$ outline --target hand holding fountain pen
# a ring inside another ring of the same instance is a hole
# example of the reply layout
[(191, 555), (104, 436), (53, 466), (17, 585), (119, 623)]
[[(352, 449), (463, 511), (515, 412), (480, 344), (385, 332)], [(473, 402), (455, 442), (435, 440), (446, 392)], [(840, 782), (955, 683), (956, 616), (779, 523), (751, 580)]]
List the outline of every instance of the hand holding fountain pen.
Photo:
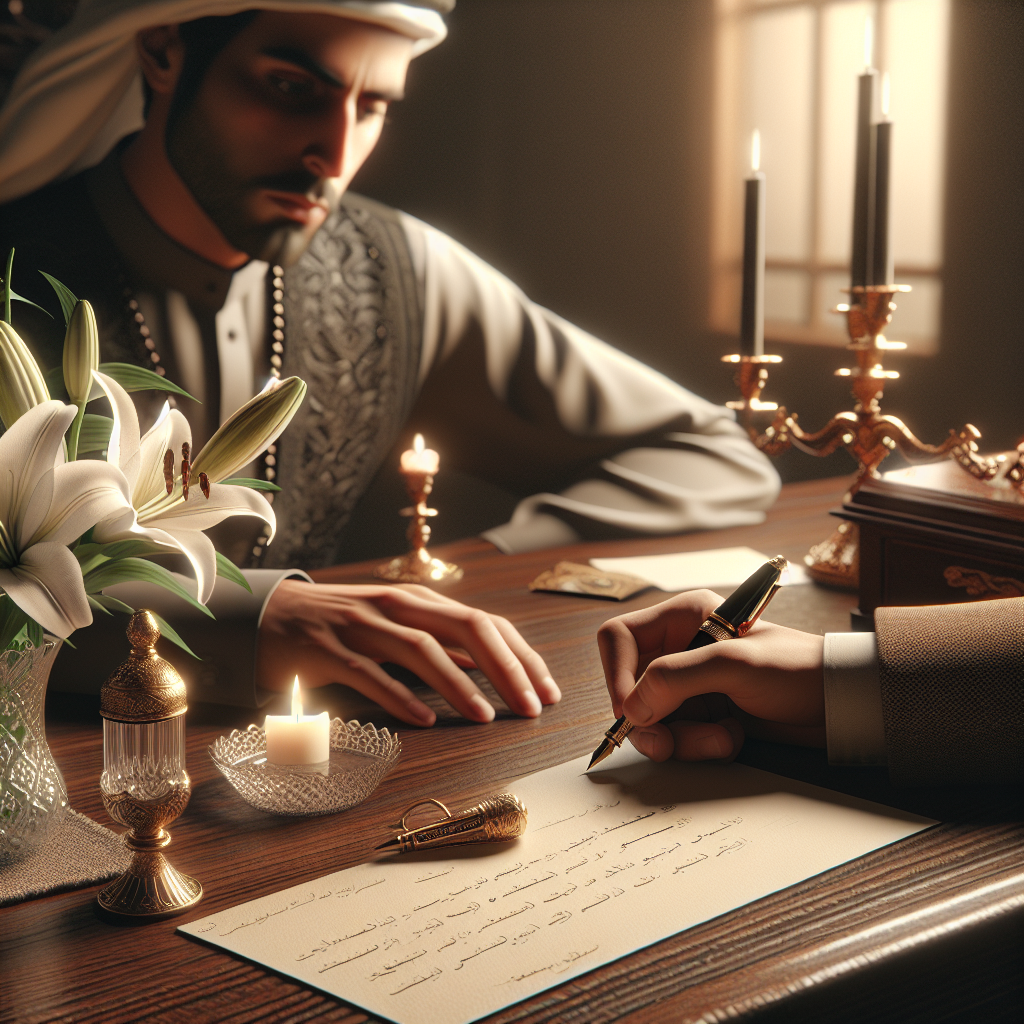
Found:
[[(700, 626), (694, 637), (685, 650), (694, 650), (712, 643), (742, 637), (754, 624), (780, 587), (779, 580), (789, 562), (780, 555), (771, 559), (756, 571), (733, 592)], [(635, 726), (624, 716), (615, 721), (594, 753), (587, 770), (604, 760), (622, 743)]]

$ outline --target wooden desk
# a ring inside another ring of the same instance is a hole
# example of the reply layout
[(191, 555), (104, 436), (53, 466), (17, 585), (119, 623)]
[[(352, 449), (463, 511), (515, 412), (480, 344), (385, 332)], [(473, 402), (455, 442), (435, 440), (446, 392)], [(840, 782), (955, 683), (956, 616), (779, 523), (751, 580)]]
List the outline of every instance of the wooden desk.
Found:
[[(829, 770), (823, 753), (750, 742), (741, 757), (745, 762), (941, 817), (948, 823), (824, 874), (608, 965), (487, 1019), (491, 1022), (685, 1022), (751, 1018), (760, 1022), (1015, 1020), (1023, 990), (1020, 945), (1024, 916), (1024, 832), (1017, 795), (995, 791), (893, 792), (881, 771)], [(744, 544), (796, 558), (832, 528), (826, 511), (840, 500), (842, 480), (788, 485), (764, 526), (665, 539), (619, 542), (513, 557), (502, 556), (480, 541), (464, 541), (438, 551), (466, 568), (466, 578), (447, 592), (468, 602), (508, 616), (547, 660), (564, 692), (563, 702), (532, 721), (500, 715), (489, 727), (459, 721), (429, 695), (440, 721), (431, 731), (402, 728), (402, 762), (367, 804), (335, 817), (308, 820), (272, 818), (246, 806), (212, 767), (205, 748), (218, 735), (257, 716), (200, 706), (190, 710), (188, 763), (195, 787), (190, 806), (173, 830), (172, 861), (201, 880), (207, 895), (192, 919), (362, 861), (381, 838), (380, 822), (394, 820), (414, 799), (435, 795), (467, 805), (501, 782), (590, 752), (610, 717), (593, 632), (611, 614), (654, 603), (662, 596), (656, 590), (619, 605), (560, 595), (530, 594), (525, 584), (560, 558), (683, 550)], [(126, 1022), (317, 1022), (366, 1020), (360, 1011), (270, 972), (173, 934), (176, 921), (133, 927), (113, 927), (94, 916), (95, 887), (0, 909), (0, 1020), (31, 1024), (54, 1021), (99, 1024)], [(47, 731), (76, 809), (106, 823), (98, 791), (103, 739), (95, 702), (61, 699), (49, 701)], [(780, 593), (767, 618), (821, 632), (846, 629), (854, 597), (807, 586)], [(392, 727), (396, 724), (339, 686), (320, 693), (321, 706)], [(319, 573), (323, 581), (367, 581), (368, 566), (349, 566)]]

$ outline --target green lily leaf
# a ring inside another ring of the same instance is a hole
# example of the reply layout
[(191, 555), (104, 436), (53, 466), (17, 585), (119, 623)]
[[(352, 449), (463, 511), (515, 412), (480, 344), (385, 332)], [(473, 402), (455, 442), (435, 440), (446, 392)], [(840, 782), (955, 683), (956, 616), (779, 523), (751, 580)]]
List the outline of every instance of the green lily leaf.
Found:
[(10, 297), (12, 301), (18, 301), (34, 307), (38, 309), (52, 319), (52, 314), (43, 307), (36, 303), (17, 293), (12, 288), (10, 291)]
[(107, 587), (124, 582), (136, 581), (153, 583), (173, 593), (213, 619), (213, 613), (190, 594), (166, 568), (141, 558), (127, 557), (107, 561), (87, 573), (84, 578), (86, 592), (95, 594)]
[(94, 595), (87, 595), (87, 599), (91, 608), (95, 611), (99, 611), (108, 616), (112, 616), (112, 612), (100, 601)]
[(251, 594), (252, 592), (251, 587), (242, 572), (225, 556), (221, 552), (216, 552), (217, 575), (241, 586)]
[(269, 481), (253, 478), (236, 477), (218, 481), (218, 483), (232, 485), (248, 487), (258, 491), (277, 492), (281, 491), (281, 487)]
[(125, 390), (129, 392), (145, 390), (164, 390), (197, 401), (190, 394), (160, 375), (146, 368), (126, 363), (101, 363), (98, 368), (99, 372), (109, 376)]
[(56, 293), (61, 306), (66, 326), (69, 321), (72, 313), (78, 301), (77, 297), (62, 283), (55, 278), (45, 272), (39, 271), (49, 283)]
[(145, 539), (130, 539), (126, 540), (110, 542), (106, 544), (88, 543), (80, 543), (73, 552), (80, 564), (81, 572), (85, 575), (106, 562), (127, 557), (143, 557), (156, 554), (167, 553), (167, 549)]
[(93, 542), (80, 544), (74, 549), (74, 553), (81, 563), (98, 555), (103, 556), (106, 560), (165, 553), (169, 553), (167, 549), (147, 539), (139, 538), (114, 541), (102, 544)]
[(129, 614), (133, 614), (135, 610), (128, 604), (110, 595), (96, 594), (98, 595), (88, 595), (90, 605), (103, 611), (107, 614), (111, 614), (115, 611)]
[(107, 449), (114, 422), (112, 418), (95, 414), (85, 413), (79, 437), (78, 453), (101, 451)]
[(42, 628), (36, 623), (6, 594), (1, 594), (0, 599), (0, 653), (9, 649), (22, 650), (29, 646), (36, 646), (42, 643)]
[(161, 633), (161, 636), (166, 638), (174, 643), (195, 659), (200, 661), (203, 659), (196, 655), (175, 630), (165, 619), (154, 612), (151, 612)]

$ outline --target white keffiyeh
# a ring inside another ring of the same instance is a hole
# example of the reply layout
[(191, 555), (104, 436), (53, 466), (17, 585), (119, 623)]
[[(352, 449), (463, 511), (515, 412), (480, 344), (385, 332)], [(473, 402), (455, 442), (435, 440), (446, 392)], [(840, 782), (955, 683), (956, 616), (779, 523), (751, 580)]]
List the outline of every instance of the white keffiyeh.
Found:
[(455, 0), (423, 0), (403, 3), (396, 0), (82, 0), (74, 18), (31, 56), (18, 76), (0, 113), (0, 203), (32, 192), (51, 181), (97, 164), (121, 138), (143, 126), (143, 91), (134, 43), (136, 32), (155, 25), (174, 24), (209, 16), (224, 16), (255, 8), (298, 13), (329, 13), (385, 27), (415, 40), (414, 56), (442, 42), (447, 30), (440, 12), (450, 10)]

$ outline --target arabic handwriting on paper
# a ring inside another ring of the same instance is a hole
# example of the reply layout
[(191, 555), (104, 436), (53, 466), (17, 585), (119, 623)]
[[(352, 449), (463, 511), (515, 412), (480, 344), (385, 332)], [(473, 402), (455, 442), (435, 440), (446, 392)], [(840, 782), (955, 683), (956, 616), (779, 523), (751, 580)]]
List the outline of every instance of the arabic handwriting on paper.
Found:
[(453, 969), (459, 970), (469, 961), (491, 950), (499, 947), (505, 944), (509, 940), (504, 936), (500, 936), (496, 941), (487, 946), (479, 947), (472, 953), (460, 959), (459, 964)]
[(438, 873), (427, 875), (421, 878), (416, 879), (417, 884), (434, 880), (452, 873), (455, 869), (454, 865), (445, 870)]
[(374, 945), (366, 949), (353, 954), (347, 958), (330, 963), (318, 969), (318, 973), (322, 974), (336, 967), (341, 966), (376, 951), (380, 946)]
[(635, 843), (642, 841), (671, 830), (674, 826), (668, 826), (668, 827), (655, 831), (620, 844), (620, 849), (624, 850), (629, 846)]
[[(710, 777), (710, 796), (687, 784), (644, 803), (644, 786), (613, 784), (603, 791), (579, 772), (560, 765), (557, 786), (527, 798), (540, 824), (508, 847), (437, 859), (416, 856), (361, 865), (181, 927), (183, 931), (267, 965), (402, 1024), (462, 1024), (631, 951), (638, 941), (650, 942), (778, 888), (778, 867), (803, 857), (808, 863), (793, 870), (792, 882), (840, 862), (820, 853), (836, 833), (815, 825), (807, 809), (773, 782), (765, 805), (718, 796), (722, 778), (754, 771), (739, 766), (677, 769)], [(889, 814), (877, 834), (886, 842), (915, 830)], [(845, 858), (884, 844), (881, 840), (865, 841), (858, 817)], [(757, 890), (758, 864), (773, 864), (769, 887)], [(632, 929), (608, 927), (628, 918)], [(681, 790), (692, 803), (673, 797)]]
[(316, 893), (310, 893), (302, 897), (298, 897), (287, 903), (258, 915), (251, 919), (243, 921), (228, 931), (219, 933), (224, 937), (242, 929), (265, 923), (268, 919), (298, 908), (313, 902), (317, 899)]
[(698, 837), (690, 842), (694, 843), (699, 842), (708, 836), (716, 834), (734, 825), (742, 822), (742, 816), (731, 820), (721, 822), (719, 827), (708, 831), (697, 836)]
[[(616, 809), (621, 800), (593, 804), (582, 812), (552, 820), (546, 828), (559, 828), (564, 838), (554, 833), (556, 847), (536, 857), (522, 857), (491, 874), (478, 874), (464, 884), (452, 886), (447, 882), (457, 869), (453, 864), (418, 873), (411, 883), (427, 897), (412, 901), (400, 916), (409, 932), (384, 935), (371, 945), (357, 946), (341, 957), (331, 949), (378, 931), (389, 931), (399, 921), (395, 914), (364, 920), (360, 925), (323, 938), (296, 954), (295, 962), (318, 960), (318, 974), (349, 967), (350, 972), (377, 953), (385, 957), (364, 971), (367, 984), (388, 978), (400, 982), (393, 990), (394, 996), (443, 974), (445, 965), (426, 963), (426, 969), (416, 969), (431, 957), (452, 952), (448, 970), (467, 971), (486, 959), (485, 955), (506, 945), (523, 946), (544, 928), (569, 925), (576, 914), (593, 913), (630, 891), (653, 885), (663, 876), (646, 868), (664, 862), (674, 876), (709, 860), (709, 853), (678, 859), (693, 817), (674, 817), (675, 804), (620, 817), (573, 836), (575, 821)], [(223, 932), (226, 936), (332, 896), (347, 899), (386, 883), (380, 876), (362, 884), (308, 891), (243, 918)], [(414, 943), (448, 926), (473, 920), (485, 905), (554, 882), (554, 886), (506, 911), (494, 914), (469, 929), (442, 936), (430, 950)], [(523, 974), (523, 980), (542, 972), (559, 973), (589, 953), (570, 952), (553, 961)], [(690, 844), (719, 836), (743, 820), (738, 816), (707, 825)], [(714, 857), (740, 852), (749, 841), (742, 837), (720, 843)], [(630, 848), (641, 852), (630, 859), (614, 859), (614, 854)], [(471, 891), (481, 893), (480, 898), (461, 903), (458, 898)], [(581, 895), (599, 881), (612, 886)], [(490, 936), (483, 943), (472, 943), (474, 934)], [(547, 912), (542, 919), (531, 918), (540, 908)], [(664, 842), (673, 832), (681, 837), (676, 842)], [(546, 905), (558, 902), (565, 908), (547, 910)], [(413, 919), (433, 908), (433, 917)], [(586, 855), (577, 852), (584, 844), (592, 848)], [(606, 836), (613, 844), (609, 849), (600, 845)], [(651, 848), (657, 836), (663, 838), (663, 845)], [(597, 870), (589, 879), (583, 869)], [(548, 870), (534, 870), (543, 863)]]
[(716, 857), (724, 854), (728, 854), (742, 849), (747, 845), (748, 841), (743, 838), (741, 838), (729, 845), (723, 845), (716, 854)]
[(400, 994), (408, 989), (427, 981), (431, 981), (438, 977), (444, 972), (439, 968), (435, 968), (430, 974), (422, 976), (418, 975), (410, 982), (390, 993), (392, 996)]
[(707, 855), (702, 853), (690, 860), (682, 864), (676, 865), (673, 870), (674, 875), (684, 871), (685, 869), (708, 859)]
[(510, 912), (500, 917), (490, 920), (479, 929), (480, 933), (485, 929), (503, 922), (535, 908), (535, 904), (531, 903), (527, 903), (522, 908)]

